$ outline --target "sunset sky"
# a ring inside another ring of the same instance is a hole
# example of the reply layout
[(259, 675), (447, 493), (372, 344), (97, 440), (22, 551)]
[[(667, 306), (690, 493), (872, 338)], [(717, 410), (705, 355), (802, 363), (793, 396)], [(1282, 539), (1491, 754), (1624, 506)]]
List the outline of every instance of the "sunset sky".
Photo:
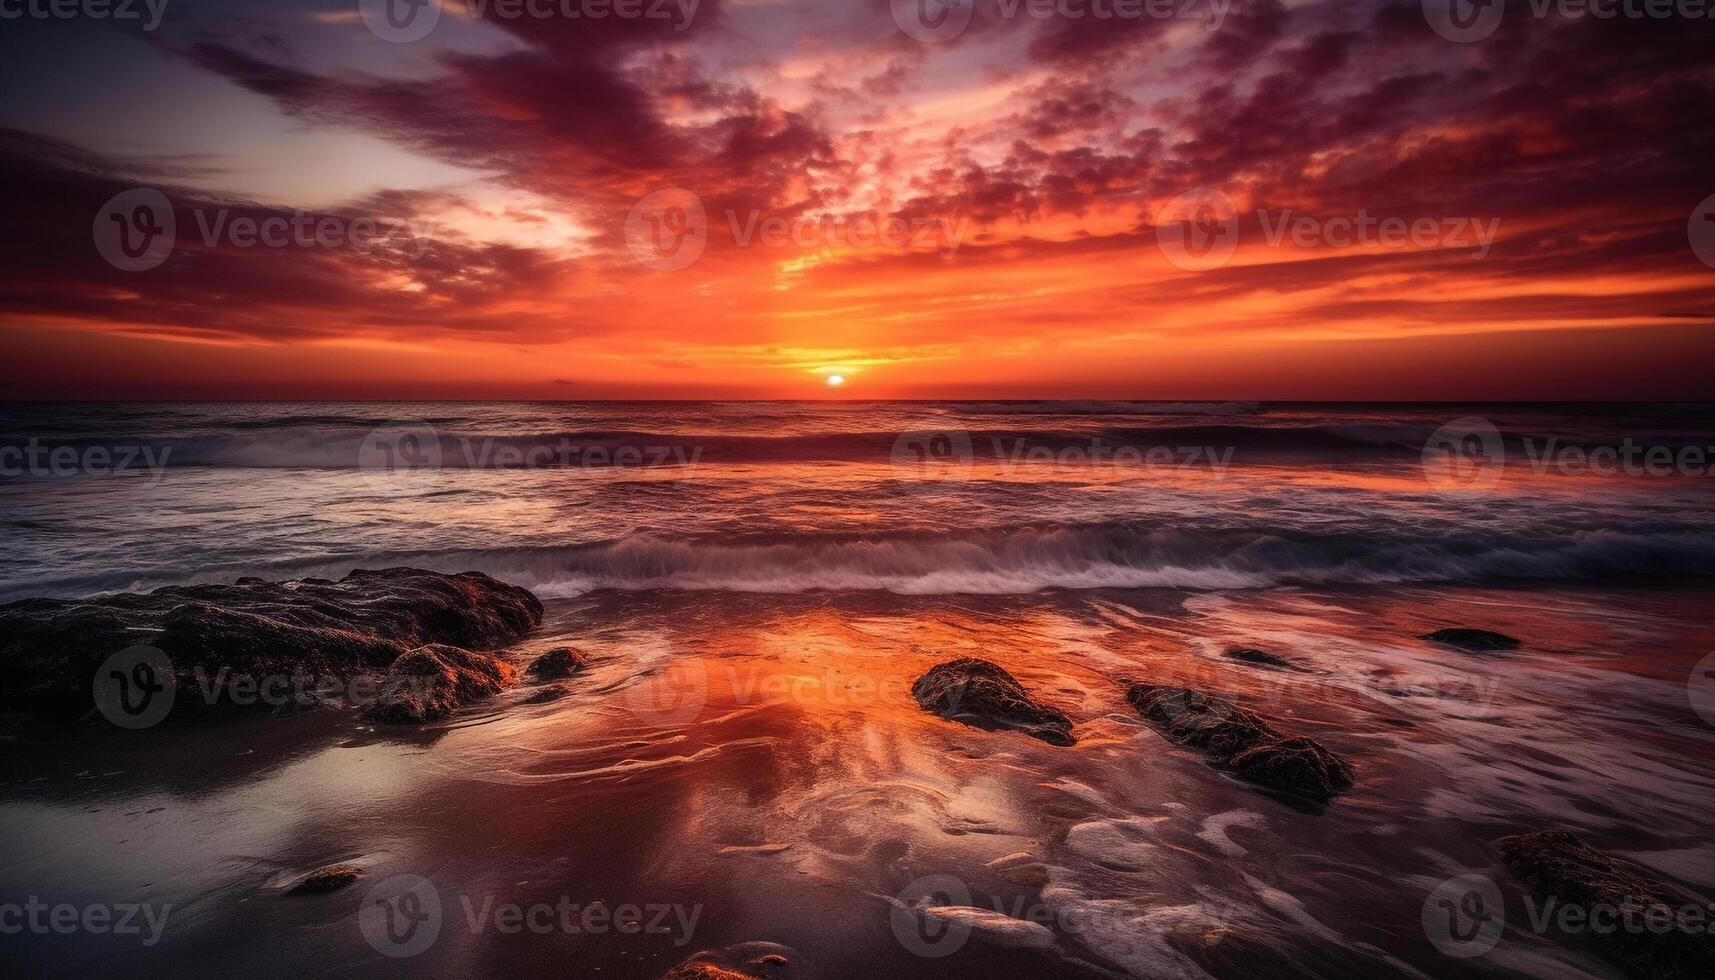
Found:
[[(1709, 394), (1715, 277), (1688, 240), (1715, 187), (1715, 21), (1539, 18), (1517, 1), (1491, 38), (1458, 44), (1436, 35), (1419, 2), (1236, 2), (1217, 27), (1204, 0), (1176, 18), (1041, 17), (983, 0), (962, 34), (930, 44), (905, 34), (887, 0), (704, 0), (667, 3), (664, 19), (512, 18), (450, 0), (426, 39), (394, 44), (367, 27), (355, 0), (170, 0), (155, 32), (129, 21), (0, 21), (0, 196), (7, 225), (0, 277), (0, 335), (13, 376), (6, 397), (359, 397), (675, 398), (679, 397), (1686, 398)], [(114, 268), (95, 245), (107, 201), (141, 186), (166, 194), (177, 230), (165, 262), (141, 272)], [(1183, 226), (1173, 202), (1197, 187), (1225, 196), (1237, 212), (1237, 249), (1224, 264), (1185, 269), (1156, 226)], [(243, 244), (231, 222), (302, 213), (346, 230), (358, 219), (417, 232), (375, 244)], [(1270, 237), (1282, 220), (1352, 218), (1361, 213), (1448, 229), (1435, 241), (1388, 245)], [(654, 261), (649, 232), (680, 219), (660, 201), (700, 204), (693, 262)], [(861, 233), (886, 220), (912, 234), (883, 243)], [(764, 241), (771, 219), (798, 233)], [(1496, 229), (1484, 251), (1471, 228)]]

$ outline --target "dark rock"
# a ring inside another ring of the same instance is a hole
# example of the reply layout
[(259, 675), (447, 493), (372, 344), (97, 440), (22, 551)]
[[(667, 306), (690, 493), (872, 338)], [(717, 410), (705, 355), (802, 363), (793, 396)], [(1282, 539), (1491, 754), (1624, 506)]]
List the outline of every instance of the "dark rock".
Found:
[(1230, 659), (1261, 666), (1298, 671), (1304, 670), (1286, 659), (1264, 651), (1252, 648), (1230, 648), (1224, 652), (1224, 656)]
[(1295, 793), (1310, 799), (1325, 801), (1353, 787), (1354, 775), (1351, 766), (1312, 738), (1295, 736), (1262, 742), (1240, 753), (1231, 760), (1231, 769), (1236, 775), (1253, 783)]
[(287, 895), (314, 895), (330, 893), (345, 887), (362, 877), (364, 873), (362, 869), (351, 865), (334, 865), (313, 871), (288, 890)]
[(548, 651), (531, 662), (526, 670), (527, 676), (537, 680), (553, 680), (568, 677), (585, 669), (588, 665), (588, 661), (580, 651), (569, 647), (560, 647)]
[(1224, 762), (1275, 734), (1261, 718), (1224, 699), (1191, 689), (1164, 685), (1137, 684), (1128, 689), (1127, 699), (1145, 719), (1154, 722), (1176, 743), (1201, 750)]
[[(198, 689), (198, 679), (225, 676), (348, 679), (385, 670), (411, 652), (429, 643), (480, 650), (513, 642), (540, 623), (542, 607), (531, 593), (475, 572), (452, 575), (407, 568), (354, 572), (338, 582), (310, 579), (293, 582), (170, 587), (143, 594), (122, 593), (86, 599), (29, 599), (0, 606), (0, 662), (7, 665), (8, 683), (0, 687), (0, 710), (77, 717), (91, 710), (91, 682), (99, 665), (114, 653), (143, 642), (158, 649), (170, 659), (180, 693), (174, 711), (203, 706), (204, 698), (185, 695)], [(217, 704), (230, 704), (223, 686)]]
[(813, 980), (815, 973), (808, 963), (792, 948), (773, 943), (749, 942), (717, 950), (700, 951), (663, 975), (662, 980)]
[(380, 697), (366, 712), (367, 718), (388, 723), (421, 723), (447, 717), (465, 703), (491, 696), (518, 679), (517, 668), (493, 655), (440, 644), (424, 645), (403, 655), (388, 668)]
[(1516, 649), (1520, 644), (1519, 640), (1508, 635), (1488, 630), (1469, 628), (1445, 628), (1419, 637), (1431, 642), (1469, 652), (1491, 652)]
[(988, 730), (1015, 730), (1052, 744), (1066, 746), (1075, 744), (1069, 719), (1060, 711), (1037, 703), (1007, 671), (993, 663), (973, 658), (962, 658), (934, 666), (914, 683), (912, 693), (917, 703), (925, 709), (944, 718)]
[(536, 689), (530, 693), (521, 702), (526, 705), (535, 705), (553, 702), (568, 696), (571, 692), (570, 688), (562, 684), (551, 684)]
[(1127, 699), (1145, 719), (1155, 724), (1175, 743), (1202, 751), (1210, 763), (1252, 783), (1323, 803), (1354, 785), (1351, 766), (1311, 738), (1282, 736), (1260, 717), (1225, 699), (1187, 688), (1164, 685), (1137, 684), (1128, 689)]
[[(1602, 949), (1637, 976), (1661, 980), (1715, 977), (1715, 939), (1703, 927), (1707, 900), (1688, 891), (1655, 879), (1642, 869), (1595, 849), (1569, 831), (1551, 830), (1501, 838), (1494, 842), (1511, 874), (1538, 894), (1545, 902), (1552, 899), (1561, 905), (1610, 909), (1619, 917), (1619, 927), (1607, 931), (1585, 930)], [(1680, 910), (1698, 909), (1694, 930), (1681, 927)], [(1647, 926), (1651, 921), (1672, 923), (1676, 926), (1661, 932)]]

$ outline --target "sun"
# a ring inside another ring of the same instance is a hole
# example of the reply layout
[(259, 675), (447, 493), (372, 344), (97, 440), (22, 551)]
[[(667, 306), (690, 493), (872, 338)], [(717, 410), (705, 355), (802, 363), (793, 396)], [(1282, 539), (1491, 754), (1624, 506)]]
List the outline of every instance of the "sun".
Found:
[(826, 380), (826, 384), (830, 387), (839, 387), (843, 385), (845, 380), (840, 374), (830, 374)]

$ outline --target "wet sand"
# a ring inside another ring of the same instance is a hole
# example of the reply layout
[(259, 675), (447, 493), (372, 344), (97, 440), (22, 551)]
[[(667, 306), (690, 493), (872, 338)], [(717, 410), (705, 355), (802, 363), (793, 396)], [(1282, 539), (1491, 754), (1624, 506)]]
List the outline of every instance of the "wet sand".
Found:
[[(1009, 596), (756, 595), (722, 592), (597, 593), (550, 602), (543, 629), (511, 653), (518, 660), (569, 642), (593, 660), (557, 702), (527, 705), (528, 685), (425, 730), (378, 729), (333, 708), (285, 718), (242, 716), (136, 733), (97, 731), (8, 747), (0, 761), (0, 893), (71, 902), (145, 902), (172, 907), (158, 944), (114, 936), (8, 935), (8, 957), (29, 975), (570, 976), (653, 978), (697, 950), (759, 940), (789, 945), (822, 976), (1615, 976), (1589, 945), (1514, 928), (1484, 957), (1450, 960), (1424, 934), (1422, 905), (1439, 882), (1467, 871), (1492, 876), (1517, 895), (1487, 844), (1497, 835), (1563, 825), (1692, 889), (1715, 889), (1715, 729), (1691, 710), (1685, 678), (1715, 644), (1709, 589), (1417, 588), (1246, 591), (1092, 590)], [(1220, 773), (1140, 720), (1123, 699), (1132, 681), (1181, 684), (1221, 693), (1352, 761), (1357, 786), (1324, 809), (1272, 795)], [(991, 659), (1071, 717), (1079, 743), (1069, 748), (963, 726), (921, 711), (908, 689), (926, 668), (961, 655)], [(366, 940), (358, 911), (371, 887), (401, 874), (426, 877), (444, 907), (438, 935), (421, 953), (393, 959)], [(596, 903), (638, 906), (645, 928), (504, 933), (490, 914), (473, 930), (469, 910)], [(949, 932), (900, 907), (947, 880), (976, 906), (1040, 925)], [(1415, 638), (1457, 624), (1499, 629), (1525, 641), (1509, 654), (1463, 654)], [(328, 896), (283, 895), (305, 872), (337, 862), (363, 867), (365, 878)], [(1288, 656), (1302, 671), (1272, 669), (1222, 657), (1235, 644)]]

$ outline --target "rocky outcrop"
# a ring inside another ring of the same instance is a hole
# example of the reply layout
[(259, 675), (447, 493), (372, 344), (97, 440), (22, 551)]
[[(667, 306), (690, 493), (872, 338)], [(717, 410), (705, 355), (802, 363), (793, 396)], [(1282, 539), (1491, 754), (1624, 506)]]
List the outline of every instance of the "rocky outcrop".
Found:
[(366, 716), (380, 722), (398, 724), (418, 724), (447, 717), (464, 704), (493, 695), (518, 680), (516, 667), (493, 655), (440, 644), (431, 644), (417, 648), (395, 660), (386, 670), (381, 696), (366, 710)]
[(661, 980), (813, 980), (815, 973), (795, 950), (779, 944), (763, 942), (749, 942), (721, 949), (698, 952), (664, 974)]
[(974, 658), (962, 658), (935, 666), (916, 681), (912, 689), (913, 697), (921, 707), (943, 718), (988, 730), (1014, 730), (1055, 745), (1068, 746), (1075, 744), (1070, 721), (1062, 712), (1039, 703), (1004, 669), (990, 662)]
[(520, 702), (525, 705), (538, 705), (557, 701), (571, 694), (571, 690), (566, 684), (548, 684), (531, 690)]
[(1303, 672), (1303, 668), (1280, 656), (1254, 648), (1242, 647), (1228, 648), (1223, 654), (1226, 658), (1259, 666)]
[[(165, 654), (179, 692), (173, 712), (236, 703), (221, 678), (346, 680), (400, 669), (411, 683), (435, 676), (451, 682), (444, 687), (428, 684), (423, 714), (450, 705), (449, 696), (478, 696), (507, 675), (500, 660), (478, 652), (516, 641), (541, 622), (542, 606), (530, 592), (473, 572), (453, 575), (406, 568), (354, 572), (337, 582), (318, 578), (276, 583), (247, 578), (235, 584), (176, 587), (83, 599), (31, 599), (0, 606), (0, 663), (5, 663), (11, 682), (0, 687), (0, 711), (77, 717), (90, 711), (92, 678), (107, 658), (124, 649), (143, 643)], [(402, 679), (383, 677), (384, 686)]]
[(313, 895), (326, 894), (343, 888), (361, 878), (364, 873), (362, 869), (352, 865), (335, 865), (318, 869), (307, 875), (287, 891), (287, 895)]
[(1434, 643), (1468, 652), (1493, 652), (1517, 649), (1521, 643), (1518, 639), (1502, 633), (1483, 629), (1467, 628), (1445, 628), (1421, 636), (1420, 638)]
[(579, 651), (570, 647), (558, 647), (550, 650), (533, 660), (526, 669), (526, 674), (531, 680), (544, 681), (563, 679), (583, 670), (588, 666), (587, 658)]
[(1354, 777), (1351, 766), (1311, 738), (1282, 736), (1260, 717), (1227, 700), (1195, 690), (1167, 685), (1135, 684), (1127, 690), (1127, 701), (1175, 743), (1201, 751), (1210, 763), (1255, 784), (1323, 803), (1352, 786)]
[(1542, 900), (1580, 909), (1592, 926), (1598, 925), (1597, 910), (1604, 921), (1611, 917), (1615, 927), (1583, 929), (1601, 948), (1634, 975), (1659, 980), (1715, 977), (1715, 939), (1707, 931), (1707, 899), (1653, 878), (1641, 869), (1598, 850), (1566, 830), (1551, 830), (1501, 838), (1494, 843), (1511, 875), (1531, 888)]

